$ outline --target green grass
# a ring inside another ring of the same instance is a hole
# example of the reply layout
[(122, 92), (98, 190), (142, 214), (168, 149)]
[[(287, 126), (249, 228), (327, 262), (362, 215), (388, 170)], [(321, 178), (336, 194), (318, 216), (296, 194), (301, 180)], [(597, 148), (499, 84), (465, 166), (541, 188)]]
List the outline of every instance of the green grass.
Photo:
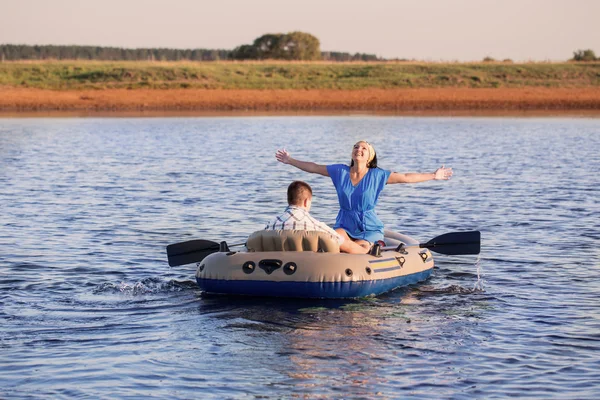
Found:
[(27, 87), (58, 90), (78, 89), (137, 88), (167, 89), (176, 88), (243, 89), (341, 89), (350, 90), (372, 88), (388, 89), (393, 88), (423, 88), (456, 87), (491, 88), (500, 87), (512, 88), (527, 87), (600, 87), (600, 62), (588, 63), (531, 63), (523, 64), (501, 63), (398, 63), (392, 62), (358, 63), (236, 62), (134, 62), (53, 61), (47, 62), (0, 62), (0, 87)]

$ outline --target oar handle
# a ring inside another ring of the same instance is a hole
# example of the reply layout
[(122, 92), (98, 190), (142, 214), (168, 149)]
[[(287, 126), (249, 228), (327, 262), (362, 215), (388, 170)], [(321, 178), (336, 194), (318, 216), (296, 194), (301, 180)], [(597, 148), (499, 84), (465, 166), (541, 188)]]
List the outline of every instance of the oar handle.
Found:
[[(400, 246), (401, 245), (397, 245), (393, 246), (386, 246), (381, 248), (382, 251), (395, 250), (399, 248)], [(407, 244), (401, 243), (402, 247), (402, 248), (411, 247), (419, 247), (422, 245), (418, 244)]]

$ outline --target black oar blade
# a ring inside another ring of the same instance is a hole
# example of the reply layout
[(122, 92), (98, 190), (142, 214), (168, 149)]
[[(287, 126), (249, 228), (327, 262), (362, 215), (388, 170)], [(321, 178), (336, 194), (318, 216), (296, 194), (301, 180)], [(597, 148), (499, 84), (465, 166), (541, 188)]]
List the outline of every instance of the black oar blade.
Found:
[(420, 247), (429, 249), (437, 253), (448, 255), (457, 255), (480, 254), (480, 247), (481, 235), (479, 231), (468, 231), (466, 232), (456, 232), (444, 234), (434, 238), (425, 244), (421, 244)]
[(207, 256), (215, 252), (219, 252), (219, 244), (212, 241), (198, 239), (169, 245), (167, 247), (167, 252), (169, 267), (178, 266), (198, 262), (202, 260)]

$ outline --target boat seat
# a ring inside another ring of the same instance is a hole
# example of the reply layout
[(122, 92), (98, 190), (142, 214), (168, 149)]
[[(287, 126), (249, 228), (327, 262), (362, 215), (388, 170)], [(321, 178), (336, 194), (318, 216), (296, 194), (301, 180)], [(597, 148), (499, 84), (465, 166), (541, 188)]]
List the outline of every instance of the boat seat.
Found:
[(263, 252), (268, 251), (306, 251), (336, 253), (340, 252), (338, 238), (328, 233), (320, 231), (292, 230), (261, 230), (251, 234), (248, 239), (246, 245), (249, 251)]

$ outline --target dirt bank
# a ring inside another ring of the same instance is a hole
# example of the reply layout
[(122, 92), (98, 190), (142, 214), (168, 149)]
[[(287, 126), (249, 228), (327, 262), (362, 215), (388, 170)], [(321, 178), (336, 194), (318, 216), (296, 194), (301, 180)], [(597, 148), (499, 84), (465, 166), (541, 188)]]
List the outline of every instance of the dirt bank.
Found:
[(59, 91), (27, 88), (0, 88), (0, 111), (9, 112), (53, 111), (263, 111), (372, 111), (377, 112), (486, 110), (600, 110), (600, 88), (496, 88), (492, 89), (452, 88), (331, 90), (228, 90), (182, 89), (159, 90), (139, 89), (132, 90), (120, 89)]

